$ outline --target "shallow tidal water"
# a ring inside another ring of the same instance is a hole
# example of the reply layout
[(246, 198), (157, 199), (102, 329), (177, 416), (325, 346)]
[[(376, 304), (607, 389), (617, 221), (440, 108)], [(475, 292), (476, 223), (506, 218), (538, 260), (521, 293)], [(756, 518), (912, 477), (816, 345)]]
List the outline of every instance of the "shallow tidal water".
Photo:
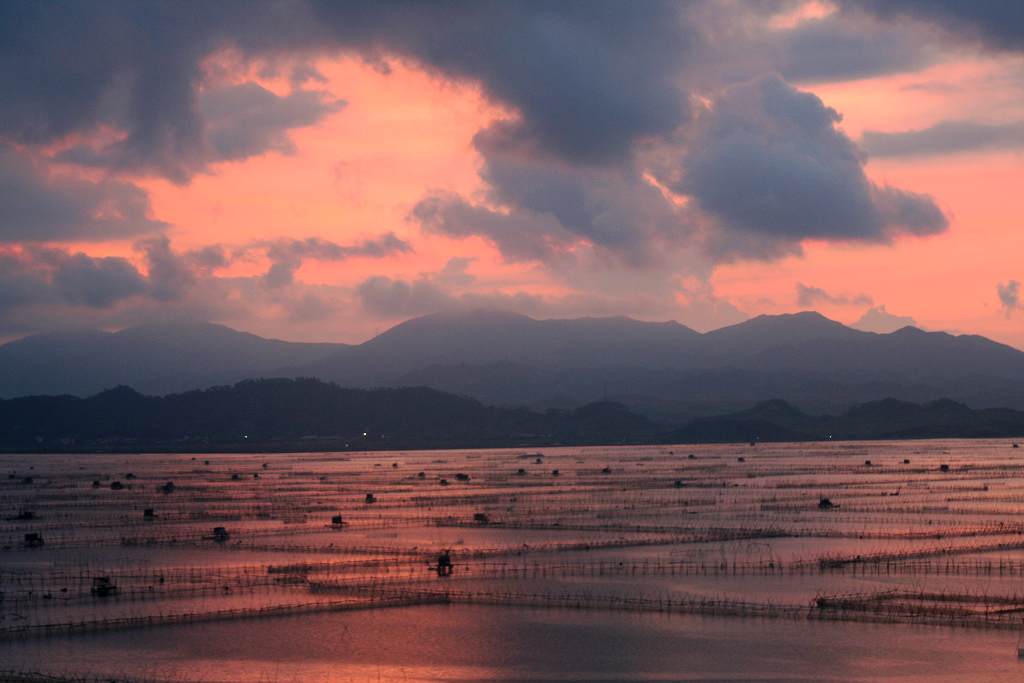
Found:
[[(337, 454), (0, 456), (3, 521), (0, 525), (0, 671), (185, 682), (362, 681), (377, 680), (1024, 681), (1017, 645), (1024, 605), (1024, 456), (1007, 441), (923, 441), (919, 442), (544, 449), (542, 454), (512, 450)], [(448, 550), (454, 568), (451, 576), (437, 576), (437, 557)], [(96, 577), (106, 577), (117, 589), (102, 597), (92, 591)], [(39, 533), (43, 545), (29, 548), (25, 533)], [(213, 527), (224, 526), (230, 539), (213, 541)], [(173, 494), (158, 491), (167, 480), (176, 482)], [(269, 615), (284, 605), (291, 614)]]

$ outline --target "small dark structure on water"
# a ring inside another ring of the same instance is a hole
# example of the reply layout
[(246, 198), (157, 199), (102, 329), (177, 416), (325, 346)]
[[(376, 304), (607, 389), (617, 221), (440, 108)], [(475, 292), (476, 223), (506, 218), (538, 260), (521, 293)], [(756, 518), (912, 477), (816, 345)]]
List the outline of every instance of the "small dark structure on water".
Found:
[(171, 494), (175, 489), (175, 485), (173, 482), (169, 481), (162, 485), (163, 486), (158, 487), (161, 492), (165, 494)]
[(560, 471), (559, 469), (556, 469), (552, 470), (552, 475), (556, 477), (559, 476), (560, 476)]
[(948, 472), (950, 471), (950, 467), (949, 465), (944, 463), (945, 464), (940, 464), (939, 469), (943, 472)]
[(110, 485), (110, 489), (113, 490), (122, 490), (125, 488), (123, 483), (119, 481), (114, 480)]
[(451, 551), (448, 549), (444, 549), (438, 556), (436, 566), (436, 571), (439, 577), (448, 577), (452, 575), (453, 569), (453, 565), (451, 555)]
[(482, 512), (478, 512), (473, 514), (473, 521), (479, 524), (483, 524), (484, 525), (489, 524), (490, 520), (487, 514)]
[(41, 547), (45, 544), (42, 535), (37, 532), (32, 532), (24, 534), (24, 546), (27, 548), (34, 548)]
[(839, 507), (831, 501), (828, 497), (821, 497), (818, 504), (818, 508), (822, 510), (826, 510), (831, 509)]
[(100, 597), (108, 597), (117, 593), (118, 589), (109, 577), (105, 576), (93, 577), (90, 591), (93, 596)]
[(457, 481), (466, 482), (470, 481), (471, 478), (470, 475), (463, 473), (456, 473), (455, 477)]
[(156, 516), (153, 508), (144, 509), (143, 518), (148, 521), (154, 520)]
[(339, 528), (345, 526), (345, 523), (341, 514), (336, 514), (331, 517), (331, 526), (334, 528)]
[(602, 474), (609, 474), (611, 473), (611, 469), (609, 466), (605, 466), (601, 471)]
[(366, 504), (372, 504), (378, 501), (377, 500), (377, 499), (373, 493), (367, 493), (364, 500)]
[(516, 474), (519, 476), (523, 476), (527, 474), (527, 471), (523, 468), (519, 468)]
[(222, 543), (227, 541), (230, 537), (228, 530), (224, 527), (215, 527), (213, 530), (213, 534), (212, 538), (215, 542)]
[(101, 487), (101, 482), (98, 480), (94, 480), (92, 483), (92, 488), (96, 489)]

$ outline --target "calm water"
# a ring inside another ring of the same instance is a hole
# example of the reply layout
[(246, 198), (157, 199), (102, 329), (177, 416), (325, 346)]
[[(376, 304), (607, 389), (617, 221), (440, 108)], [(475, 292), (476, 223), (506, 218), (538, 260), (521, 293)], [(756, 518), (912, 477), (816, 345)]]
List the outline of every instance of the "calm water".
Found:
[[(930, 441), (901, 443), (546, 449), (541, 456), (513, 450), (353, 454), (0, 457), (2, 489), (0, 669), (176, 681), (554, 680), (994, 681), (1024, 679), (1024, 665), (1015, 655), (1024, 587), (1024, 455), (1005, 441)], [(709, 616), (692, 605), (721, 599), (736, 615)], [(234, 609), (231, 620), (170, 624), (183, 615), (200, 618)], [(452, 577), (437, 576), (436, 559), (447, 548), (454, 564)], [(103, 575), (117, 588), (108, 596), (94, 595), (91, 582)], [(260, 617), (260, 610), (303, 604), (290, 616)], [(784, 617), (751, 616), (768, 606), (791, 609)], [(412, 604), (446, 592), (452, 604)], [(850, 601), (839, 611), (815, 602), (821, 598)], [(56, 627), (69, 622), (89, 626), (69, 636)], [(617, 600), (633, 600), (634, 612), (608, 608)], [(25, 533), (40, 534), (42, 547), (25, 547)], [(228, 541), (212, 540), (215, 526), (226, 527)], [(166, 480), (176, 483), (173, 494), (157, 490)], [(588, 609), (566, 609), (566, 595)], [(346, 525), (330, 528), (337, 513)], [(384, 606), (400, 597), (408, 606)]]

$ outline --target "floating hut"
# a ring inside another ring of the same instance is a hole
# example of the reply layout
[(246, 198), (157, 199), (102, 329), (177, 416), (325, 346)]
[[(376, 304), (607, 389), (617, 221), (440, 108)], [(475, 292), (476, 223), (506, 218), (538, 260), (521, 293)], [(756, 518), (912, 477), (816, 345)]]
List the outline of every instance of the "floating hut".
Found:
[(90, 591), (93, 596), (100, 597), (108, 597), (117, 593), (118, 589), (117, 587), (108, 576), (102, 576), (98, 577), (93, 577)]
[(439, 577), (450, 577), (453, 571), (453, 565), (451, 555), (451, 551), (446, 549), (441, 552), (438, 556), (436, 566), (436, 571)]

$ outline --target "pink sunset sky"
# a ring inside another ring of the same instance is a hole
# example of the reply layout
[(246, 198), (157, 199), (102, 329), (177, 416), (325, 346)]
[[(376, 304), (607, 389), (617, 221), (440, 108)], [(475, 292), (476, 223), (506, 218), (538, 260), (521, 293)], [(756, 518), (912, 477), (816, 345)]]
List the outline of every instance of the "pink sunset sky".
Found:
[(68, 40), (68, 17), (32, 4), (19, 17), (33, 43), (2, 47), (4, 103), (0, 109), (0, 310), (0, 340), (69, 327), (117, 328), (165, 319), (206, 319), (262, 335), (292, 340), (359, 342), (409, 317), (456, 308), (502, 308), (541, 318), (610, 315), (679, 322), (704, 331), (756, 316), (811, 309), (865, 330), (890, 331), (905, 326), (983, 335), (1024, 349), (1024, 305), (1017, 282), (1024, 279), (1024, 21), (1015, 3), (817, 2), (624, 3), (374, 4), (345, 15), (355, 5), (298, 3), (225, 5), (211, 16), (174, 16), (185, 4), (147, 13), (107, 4)]

